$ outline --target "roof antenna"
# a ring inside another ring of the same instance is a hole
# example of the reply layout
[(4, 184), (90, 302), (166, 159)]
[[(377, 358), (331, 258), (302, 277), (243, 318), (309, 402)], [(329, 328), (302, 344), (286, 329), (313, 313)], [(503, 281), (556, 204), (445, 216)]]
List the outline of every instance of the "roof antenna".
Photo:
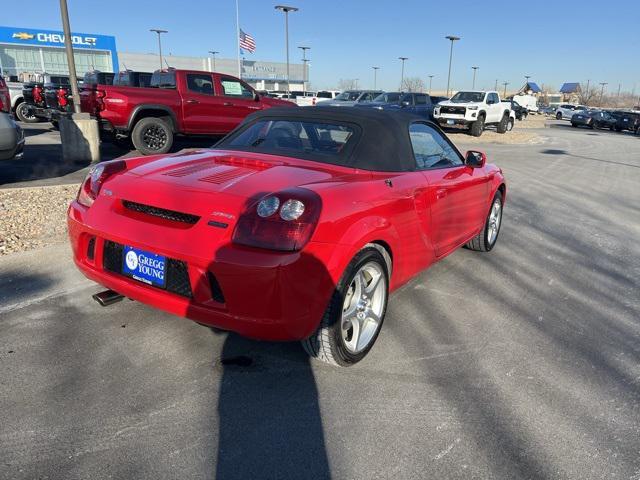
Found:
[(170, 69), (171, 68), (169, 64), (168, 63), (167, 59), (165, 57), (164, 59), (165, 63), (167, 67), (167, 69)]

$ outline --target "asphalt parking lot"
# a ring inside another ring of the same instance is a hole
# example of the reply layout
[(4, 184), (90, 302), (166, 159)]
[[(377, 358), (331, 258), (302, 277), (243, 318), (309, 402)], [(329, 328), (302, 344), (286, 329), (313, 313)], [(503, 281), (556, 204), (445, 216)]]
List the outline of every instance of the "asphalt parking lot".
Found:
[[(82, 278), (73, 267), (66, 245), (4, 257), (0, 269), (0, 478), (314, 478), (418, 478), (576, 478), (640, 479), (640, 208), (640, 137), (559, 127), (544, 129), (544, 143), (532, 145), (479, 145), (506, 173), (509, 183), (503, 226), (497, 247), (489, 255), (460, 249), (391, 296), (384, 328), (372, 352), (362, 363), (344, 370), (309, 361), (299, 345), (261, 343), (219, 333), (128, 300), (103, 309), (90, 299), (100, 289)], [(464, 148), (464, 135), (454, 138)]]

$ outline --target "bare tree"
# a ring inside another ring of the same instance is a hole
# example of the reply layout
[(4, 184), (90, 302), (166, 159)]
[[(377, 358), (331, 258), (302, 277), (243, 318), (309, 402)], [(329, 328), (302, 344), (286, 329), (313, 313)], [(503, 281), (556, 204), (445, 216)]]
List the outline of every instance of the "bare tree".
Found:
[(342, 91), (349, 90), (353, 90), (357, 88), (357, 80), (355, 79), (340, 79), (338, 83), (338, 89)]
[(588, 106), (591, 103), (597, 98), (599, 98), (599, 90), (594, 85), (580, 84), (580, 88), (577, 94), (578, 101), (580, 104)]
[(402, 91), (411, 92), (425, 92), (425, 84), (423, 80), (419, 77), (408, 77), (404, 79), (401, 88)]

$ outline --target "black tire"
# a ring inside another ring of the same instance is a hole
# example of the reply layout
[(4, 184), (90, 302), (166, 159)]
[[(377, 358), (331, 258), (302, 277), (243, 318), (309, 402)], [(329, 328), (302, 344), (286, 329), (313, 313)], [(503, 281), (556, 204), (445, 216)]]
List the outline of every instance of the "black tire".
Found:
[(40, 120), (36, 117), (32, 115), (28, 115), (26, 109), (27, 111), (27, 104), (24, 102), (22, 102), (16, 106), (15, 112), (16, 116), (21, 122), (28, 123), (38, 123)]
[[(499, 235), (502, 222), (503, 198), (501, 191), (498, 190), (493, 198), (489, 212), (487, 215), (484, 226), (478, 234), (465, 245), (468, 249), (476, 251), (487, 252), (491, 251), (497, 242)], [(499, 219), (497, 227), (497, 231), (494, 238), (491, 241), (489, 237), (490, 227), (490, 220), (494, 205), (498, 201), (500, 206), (499, 213)]]
[(115, 137), (112, 142), (112, 143), (118, 147), (129, 151), (135, 148), (132, 142), (131, 137)]
[(575, 128), (577, 128), (577, 124), (573, 122), (571, 122), (571, 126)]
[(507, 131), (512, 131), (514, 126), (514, 122), (513, 118), (509, 118), (509, 120), (507, 126)]
[(131, 139), (135, 147), (141, 154), (146, 155), (163, 154), (169, 151), (173, 143), (174, 134), (171, 128), (167, 122), (160, 118), (152, 117), (146, 117), (137, 122), (132, 131), (131, 135)]
[(556, 120), (562, 120), (562, 114), (561, 112), (557, 112), (556, 115)]
[[(386, 311), (389, 288), (389, 273), (390, 258), (383, 249), (379, 250), (373, 246), (367, 246), (355, 255), (347, 267), (334, 292), (317, 330), (308, 338), (301, 342), (304, 349), (311, 357), (333, 365), (345, 367), (353, 365), (365, 357), (375, 343), (381, 329)], [(362, 267), (373, 262), (383, 274), (385, 283), (384, 288), (385, 295), (379, 324), (376, 331), (365, 348), (357, 353), (352, 353), (348, 348), (342, 334), (342, 317), (344, 300), (350, 289), (356, 275)]]
[(510, 118), (508, 114), (504, 114), (500, 122), (498, 123), (497, 128), (497, 133), (503, 134), (506, 133), (508, 124)]
[(475, 137), (480, 137), (484, 129), (484, 116), (480, 116), (476, 121), (471, 124), (470, 131), (470, 135), (474, 136)]
[(59, 131), (60, 129), (59, 122), (55, 120), (51, 120), (51, 123), (54, 130)]
[(528, 113), (527, 112), (523, 112), (523, 120), (524, 120), (528, 117)]

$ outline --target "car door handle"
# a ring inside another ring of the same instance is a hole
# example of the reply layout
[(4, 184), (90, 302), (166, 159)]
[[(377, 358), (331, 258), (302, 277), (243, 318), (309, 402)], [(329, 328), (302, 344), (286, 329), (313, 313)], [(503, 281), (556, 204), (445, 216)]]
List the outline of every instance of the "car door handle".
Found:
[(199, 102), (198, 100), (192, 99), (188, 99), (190, 100), (186, 100), (186, 103), (191, 104), (198, 104)]
[(223, 105), (226, 106), (234, 106), (234, 104), (230, 102), (224, 102)]

